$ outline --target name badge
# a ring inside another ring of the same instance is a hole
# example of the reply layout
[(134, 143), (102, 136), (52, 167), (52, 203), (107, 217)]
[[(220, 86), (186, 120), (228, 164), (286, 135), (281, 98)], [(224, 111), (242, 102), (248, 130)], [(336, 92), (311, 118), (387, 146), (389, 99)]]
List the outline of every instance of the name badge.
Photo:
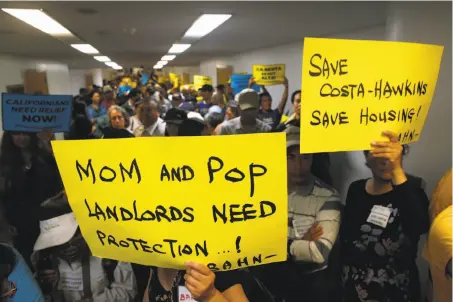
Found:
[(193, 302), (197, 302), (192, 296), (189, 290), (184, 286), (178, 286), (178, 301), (181, 302), (181, 301), (188, 302), (186, 301)]
[(374, 205), (372, 209), (370, 214), (367, 220), (368, 223), (371, 223), (379, 226), (383, 228), (385, 228), (386, 227), (389, 220), (389, 218), (392, 212), (393, 211), (389, 208), (377, 205)]
[(58, 290), (69, 291), (83, 291), (83, 279), (81, 274), (76, 272), (60, 272), (60, 280), (58, 286)]

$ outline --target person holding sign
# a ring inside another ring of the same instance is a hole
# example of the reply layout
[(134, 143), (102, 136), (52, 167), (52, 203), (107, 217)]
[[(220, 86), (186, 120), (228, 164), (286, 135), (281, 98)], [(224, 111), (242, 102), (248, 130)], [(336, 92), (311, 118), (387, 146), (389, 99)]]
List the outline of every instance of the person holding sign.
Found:
[(41, 203), (48, 198), (54, 195), (62, 189), (62, 184), (59, 172), (51, 149), (50, 142), (53, 138), (53, 134), (49, 131), (45, 131), (38, 134), (34, 133), (26, 133), (5, 131), (2, 138), (0, 154), (0, 182), (2, 205), (5, 210), (5, 215), (8, 219), (10, 224), (15, 227), (18, 235), (15, 238), (15, 247), (23, 256), (25, 260), (30, 265), (30, 256), (33, 250), (33, 244), (39, 234), (39, 219), (36, 213)]
[(331, 252), (336, 242), (339, 232), (342, 206), (339, 193), (321, 180), (315, 177), (311, 172), (311, 166), (313, 158), (312, 154), (300, 154), (300, 128), (292, 126), (286, 130), (287, 144), (288, 213), (288, 261), (281, 263), (277, 263), (255, 268), (252, 268), (263, 282), (276, 296), (290, 302), (302, 301), (311, 302), (331, 302), (332, 291), (329, 285), (331, 273), (328, 269)]
[(372, 178), (360, 180), (351, 184), (348, 191), (341, 232), (342, 248), (344, 299), (351, 302), (366, 301), (410, 302), (420, 301), (420, 287), (417, 267), (415, 262), (420, 235), (428, 231), (429, 226), (428, 205), (428, 199), (423, 189), (408, 178), (402, 166), (402, 158), (406, 150), (398, 141), (398, 136), (394, 133), (385, 130), (382, 135), (389, 140), (378, 142), (371, 142), (371, 151), (365, 151), (366, 163), (372, 173)]
[[(260, 87), (264, 90), (259, 96), (260, 103), (259, 118), (261, 120), (266, 124), (270, 126), (274, 129), (277, 127), (280, 122), (288, 97), (288, 81), (286, 77), (284, 79), (284, 90), (280, 103), (279, 101), (278, 108), (272, 109), (272, 97), (266, 89), (264, 85)], [(249, 81), (249, 87), (250, 89), (256, 84), (253, 76)]]
[(150, 277), (143, 302), (151, 302), (160, 301), (164, 302), (183, 301), (214, 302), (226, 302), (230, 301), (239, 302), (244, 302), (248, 301), (243, 289), (237, 278), (240, 274), (236, 271), (222, 272), (214, 273), (204, 265), (192, 262), (186, 262), (186, 272), (173, 269), (157, 268), (155, 267), (151, 268)]

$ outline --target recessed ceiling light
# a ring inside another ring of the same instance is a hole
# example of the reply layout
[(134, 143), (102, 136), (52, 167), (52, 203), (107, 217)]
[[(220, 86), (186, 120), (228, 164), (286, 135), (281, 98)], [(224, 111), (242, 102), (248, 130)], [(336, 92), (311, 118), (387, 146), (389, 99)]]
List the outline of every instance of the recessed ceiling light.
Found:
[(112, 67), (113, 69), (118, 70), (122, 70), (123, 68), (123, 67), (119, 65), (115, 65), (117, 66)]
[(89, 54), (98, 54), (99, 52), (99, 51), (89, 44), (71, 44), (72, 47), (84, 53)]
[(160, 59), (163, 61), (169, 61), (173, 60), (176, 56), (177, 55), (165, 55)]
[(172, 54), (176, 54), (181, 53), (188, 49), (191, 45), (192, 44), (173, 44), (168, 53)]
[(118, 63), (112, 62), (105, 62), (105, 66), (106, 65), (113, 68), (120, 65), (116, 64)]
[(32, 26), (50, 35), (59, 36), (71, 35), (73, 34), (59, 23), (42, 11), (37, 9), (14, 9), (2, 8), (3, 11)]
[(94, 56), (94, 59), (100, 62), (107, 62), (111, 61), (110, 58), (109, 58), (106, 56)]
[(167, 61), (159, 61), (155, 64), (158, 65), (163, 65), (163, 66), (167, 64), (169, 62)]
[(153, 69), (162, 69), (163, 67), (163, 65), (157, 64), (153, 66)]
[(232, 14), (202, 14), (187, 31), (184, 36), (186, 38), (200, 38), (206, 35), (212, 31), (230, 18)]

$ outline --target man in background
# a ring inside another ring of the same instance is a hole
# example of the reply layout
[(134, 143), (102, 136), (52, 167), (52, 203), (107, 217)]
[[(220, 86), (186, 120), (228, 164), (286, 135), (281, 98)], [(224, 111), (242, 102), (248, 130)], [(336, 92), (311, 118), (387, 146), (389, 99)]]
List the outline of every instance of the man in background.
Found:
[(220, 128), (220, 135), (237, 134), (261, 133), (270, 132), (272, 128), (258, 119), (259, 102), (258, 95), (253, 89), (244, 89), (237, 97), (240, 116), (230, 120), (222, 124)]
[(202, 98), (202, 102), (201, 100), (195, 107), (195, 112), (196, 112), (200, 113), (203, 117), (208, 113), (210, 106), (211, 108), (212, 103), (213, 87), (210, 85), (206, 84), (201, 87), (199, 91)]

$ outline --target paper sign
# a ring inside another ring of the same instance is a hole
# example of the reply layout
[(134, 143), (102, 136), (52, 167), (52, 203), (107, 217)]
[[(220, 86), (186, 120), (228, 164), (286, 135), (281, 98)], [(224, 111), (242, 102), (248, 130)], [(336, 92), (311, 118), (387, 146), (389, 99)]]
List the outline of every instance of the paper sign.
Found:
[(16, 94), (2, 93), (2, 122), (4, 131), (40, 132), (44, 129), (52, 129), (54, 133), (61, 132), (68, 132), (70, 127), (71, 119), (72, 95), (34, 95)]
[[(232, 75), (231, 76), (231, 83), (230, 83), (233, 90), (233, 94), (237, 94), (241, 92), (244, 89), (248, 88), (249, 79), (253, 76), (250, 74), (246, 75), (240, 74), (234, 74)], [(257, 85), (253, 85), (252, 89), (256, 91), (258, 94), (260, 91), (260, 87)]]
[(173, 84), (173, 88), (178, 88), (180, 86), (181, 82), (181, 75), (179, 74), (169, 73), (170, 80)]
[[(52, 145), (68, 198), (84, 237), (94, 256), (145, 265), (179, 269), (184, 269), (184, 261), (193, 261), (205, 264), (213, 270), (228, 270), (286, 260), (287, 226), (286, 139), (282, 133), (230, 136), (192, 137), (163, 137), (103, 140), (67, 141), (52, 141)], [(123, 150), (115, 156), (105, 156), (110, 150)], [(180, 156), (180, 150), (185, 150), (185, 156)]]
[(255, 79), (256, 84), (260, 85), (269, 86), (283, 84), (285, 76), (285, 64), (265, 65), (258, 65), (254, 64), (252, 67), (253, 72), (253, 76)]
[(392, 212), (393, 211), (389, 208), (377, 205), (374, 205), (370, 214), (367, 220), (367, 222), (380, 226), (383, 228), (385, 228), (389, 220), (389, 218)]
[(80, 270), (73, 272), (69, 271), (65, 271), (59, 272), (60, 276), (59, 280), (58, 287), (59, 290), (68, 291), (83, 291), (83, 280), (81, 272), (81, 270)]
[(194, 75), (194, 87), (196, 90), (200, 89), (203, 85), (208, 84), (208, 85), (212, 85), (212, 81), (211, 77), (208, 76)]
[(371, 142), (385, 140), (380, 134), (387, 129), (397, 133), (402, 144), (418, 141), (428, 113), (436, 85), (443, 50), (442, 46), (397, 42), (305, 38), (304, 42), (302, 74), (301, 147), (301, 153), (331, 152), (336, 151), (369, 150)]

